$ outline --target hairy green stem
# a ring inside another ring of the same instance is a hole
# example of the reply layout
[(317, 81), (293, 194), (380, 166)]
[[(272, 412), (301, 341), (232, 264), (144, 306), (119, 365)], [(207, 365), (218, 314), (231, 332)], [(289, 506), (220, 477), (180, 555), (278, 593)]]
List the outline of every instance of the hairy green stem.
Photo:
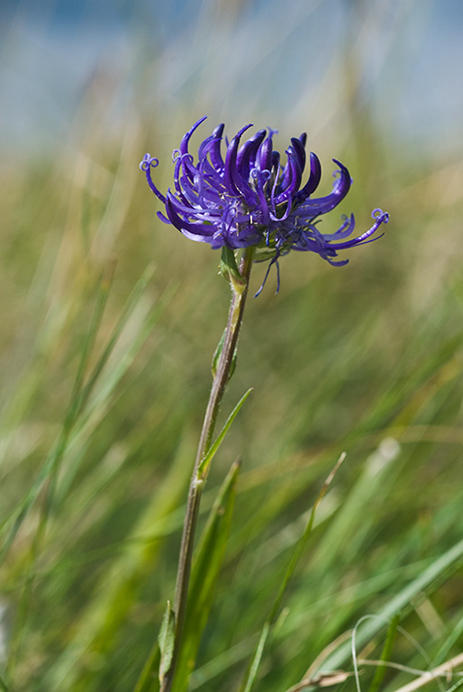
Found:
[(161, 684), (161, 692), (170, 692), (174, 679), (176, 664), (180, 650), (188, 599), (188, 592), (194, 544), (202, 492), (208, 469), (201, 471), (201, 463), (212, 443), (215, 426), (225, 388), (229, 379), (239, 335), (247, 295), (254, 247), (244, 249), (239, 265), (240, 281), (230, 279), (232, 297), (227, 326), (206, 411), (190, 484), (181, 544), (174, 602), (175, 622), (175, 634), (174, 649), (170, 668), (165, 674)]

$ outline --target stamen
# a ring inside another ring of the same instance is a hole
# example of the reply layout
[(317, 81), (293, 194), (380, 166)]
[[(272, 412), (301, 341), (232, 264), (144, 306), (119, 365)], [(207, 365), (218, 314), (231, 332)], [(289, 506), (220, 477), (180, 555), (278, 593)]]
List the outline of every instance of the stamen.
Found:
[(159, 164), (159, 160), (147, 153), (143, 158), (140, 164), (140, 169), (145, 172), (145, 175), (149, 186), (152, 191), (158, 198), (163, 204), (166, 204), (166, 198), (158, 189), (154, 184), (151, 177), (151, 168), (156, 168)]
[(262, 291), (265, 285), (271, 269), (272, 265), (276, 263), (277, 273), (277, 287), (276, 294), (278, 294), (280, 286), (280, 276), (279, 265), (278, 260), (280, 256), (280, 252), (277, 248), (276, 254), (270, 261), (265, 274), (264, 279), (262, 284), (256, 293), (255, 292), (254, 298), (258, 297)]

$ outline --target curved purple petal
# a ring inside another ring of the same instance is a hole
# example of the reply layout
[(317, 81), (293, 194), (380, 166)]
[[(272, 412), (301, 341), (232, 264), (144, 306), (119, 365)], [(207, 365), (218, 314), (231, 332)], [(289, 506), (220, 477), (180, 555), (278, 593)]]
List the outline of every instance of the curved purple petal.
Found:
[(232, 195), (239, 196), (243, 190), (243, 188), (249, 187), (240, 174), (237, 167), (237, 158), (239, 143), (244, 132), (253, 125), (249, 124), (241, 129), (232, 140), (227, 148), (224, 173), (224, 182), (226, 187)]
[(337, 206), (346, 196), (351, 186), (351, 178), (348, 169), (338, 161), (333, 159), (340, 167), (340, 174), (333, 186), (332, 192), (328, 196), (312, 199), (307, 199), (300, 205), (299, 210), (307, 216), (315, 216), (329, 212)]
[(180, 217), (173, 206), (172, 201), (168, 196), (166, 202), (166, 214), (170, 221), (176, 228), (182, 232), (186, 230), (196, 235), (201, 235), (207, 237), (213, 235), (215, 229), (214, 225), (205, 223), (192, 223)]
[(321, 178), (321, 165), (317, 155), (310, 151), (310, 175), (308, 180), (304, 187), (297, 194), (295, 202), (298, 204), (304, 202), (306, 198), (310, 196), (315, 190), (317, 188)]
[(279, 154), (273, 150), (273, 135), (277, 133), (277, 131), (269, 128), (268, 134), (266, 138), (263, 142), (258, 152), (256, 159), (256, 166), (262, 171), (266, 170), (271, 171), (273, 167), (278, 168)]
[(284, 202), (290, 198), (293, 198), (299, 189), (302, 177), (302, 169), (300, 165), (300, 157), (293, 148), (290, 146), (287, 151), (287, 164), (284, 171), (282, 180), (279, 186), (279, 193), (274, 197), (273, 201), (276, 206)]
[(252, 164), (254, 161), (258, 150), (266, 136), (266, 130), (261, 130), (248, 140), (240, 149), (237, 156), (237, 168), (241, 175), (247, 180), (249, 177)]
[(158, 198), (161, 202), (165, 204), (166, 199), (162, 193), (158, 189), (154, 184), (151, 177), (151, 168), (156, 168), (159, 164), (158, 159), (152, 157), (147, 153), (143, 158), (139, 165), (140, 169), (144, 172), (149, 186), (152, 191)]
[(372, 218), (376, 219), (375, 223), (366, 231), (356, 238), (340, 243), (330, 243), (330, 247), (334, 248), (335, 250), (342, 249), (362, 244), (366, 241), (366, 239), (373, 235), (382, 223), (387, 224), (389, 219), (389, 214), (379, 209), (375, 209), (372, 213)]
[(196, 121), (196, 122), (184, 136), (181, 141), (180, 147), (180, 151), (182, 155), (184, 154), (188, 154), (188, 144), (191, 137), (194, 132), (199, 126), (203, 121), (207, 119), (207, 116), (203, 116), (203, 117)]
[(221, 124), (215, 128), (212, 133), (214, 140), (211, 145), (209, 153), (212, 165), (217, 172), (222, 172), (225, 166), (221, 153), (221, 143), (225, 125)]
[(305, 148), (300, 139), (292, 138), (291, 141), (293, 150), (297, 158), (300, 169), (302, 174), (305, 167), (306, 161), (306, 155)]

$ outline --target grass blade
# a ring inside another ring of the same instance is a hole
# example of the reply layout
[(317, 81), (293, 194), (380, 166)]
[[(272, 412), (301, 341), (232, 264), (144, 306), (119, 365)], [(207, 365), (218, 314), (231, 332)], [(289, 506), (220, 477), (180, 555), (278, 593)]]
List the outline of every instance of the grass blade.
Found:
[(308, 537), (312, 530), (317, 509), (336, 473), (345, 458), (345, 453), (343, 453), (338, 460), (325, 482), (314, 504), (304, 531), (298, 541), (292, 555), (283, 579), (269, 615), (264, 625), (254, 654), (244, 679), (239, 688), (240, 692), (250, 692), (256, 679), (263, 652), (271, 627), (274, 623), (277, 617), (285, 591), (297, 565), (306, 543)]
[[(414, 580), (398, 594), (378, 613), (377, 617), (372, 617), (357, 630), (356, 643), (359, 648), (370, 640), (380, 631), (384, 628), (384, 624), (398, 615), (402, 616), (412, 608), (411, 603), (423, 592), (429, 593), (431, 587), (435, 588), (458, 569), (463, 559), (463, 540), (461, 540), (437, 559)], [(343, 645), (324, 662), (324, 670), (331, 670), (336, 669), (344, 665), (351, 655), (352, 645), (350, 641)]]
[(153, 647), (150, 655), (147, 660), (141, 675), (134, 689), (134, 692), (159, 692), (160, 686), (158, 674), (160, 666), (160, 660), (161, 658), (159, 644), (157, 640)]
[(231, 523), (233, 509), (236, 491), (236, 483), (240, 466), (240, 462), (235, 462), (226, 477), (214, 504), (201, 537), (193, 565), (186, 618), (182, 645), (177, 666), (177, 672), (171, 692), (183, 692), (187, 689), (188, 679), (196, 658), (202, 634), (207, 621), (213, 598), (214, 589), (222, 563)]
[[(386, 638), (380, 658), (381, 662), (386, 662), (390, 660), (393, 647), (397, 632), (397, 627), (399, 623), (399, 617), (397, 614), (392, 620), (389, 626)], [(386, 665), (379, 665), (376, 669), (373, 679), (369, 688), (368, 692), (377, 692), (381, 685), (387, 669)]]
[(238, 413), (248, 397), (253, 390), (253, 388), (247, 389), (247, 391), (236, 405), (229, 416), (224, 426), (216, 439), (209, 449), (201, 463), (198, 470), (198, 475), (201, 477), (205, 476), (214, 457), (221, 445), (226, 435)]
[[(25, 517), (37, 498), (45, 482), (50, 479), (55, 479), (68, 443), (69, 437), (83, 406), (83, 384), (85, 373), (95, 342), (97, 333), (102, 319), (110, 288), (114, 270), (114, 263), (110, 262), (107, 267), (101, 279), (95, 307), (90, 326), (84, 342), (68, 410), (57, 442), (45, 461), (35, 481), (14, 513), (3, 525), (0, 530), (0, 534), (7, 533), (6, 537), (0, 552), (0, 563), (3, 561), (20, 528)], [(48, 497), (44, 512), (47, 513), (54, 493), (54, 480), (47, 493)]]

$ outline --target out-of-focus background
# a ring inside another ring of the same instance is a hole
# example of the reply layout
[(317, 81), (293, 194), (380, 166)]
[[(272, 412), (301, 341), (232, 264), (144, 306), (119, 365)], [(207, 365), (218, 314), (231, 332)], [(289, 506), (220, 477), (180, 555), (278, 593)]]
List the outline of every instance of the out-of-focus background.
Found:
[(75, 126), (94, 98), (107, 108), (100, 115), (108, 139), (151, 118), (155, 126), (163, 125), (163, 136), (179, 137), (176, 128), (207, 112), (213, 123), (224, 118), (233, 130), (239, 124), (259, 118), (259, 122), (291, 132), (308, 128), (313, 141), (324, 136), (334, 147), (349, 139), (353, 124), (347, 106), (368, 110), (381, 130), (381, 144), (459, 153), (463, 102), (460, 68), (463, 9), (459, 0), (432, 1), (298, 0), (285, 3), (230, 0), (199, 2), (191, 0), (119, 2), (112, 0), (46, 0), (42, 2), (3, 0), (1, 8), (2, 56), (1, 70), (2, 108), (2, 145), (13, 151), (26, 149), (31, 153), (77, 146)]
[[(162, 191), (172, 183), (172, 151), (196, 119), (208, 115), (191, 148), (223, 121), (230, 137), (246, 123), (279, 129), (274, 144), (283, 153), (290, 139), (304, 131), (323, 164), (322, 193), (330, 191), (335, 157), (348, 166), (355, 184), (341, 208), (322, 222), (336, 230), (341, 214), (354, 211), (359, 231), (369, 227), (375, 206), (392, 215), (382, 240), (350, 251), (348, 266), (334, 269), (318, 257), (298, 253), (282, 259), (280, 295), (272, 273), (260, 298), (249, 300), (236, 371), (225, 401), (223, 418), (249, 386), (255, 386), (217, 458), (205, 494), (204, 517), (232, 460), (243, 457), (232, 529), (210, 619), (200, 648), (191, 690), (236, 690), (309, 509), (340, 452), (348, 456), (319, 512), (318, 523), (287, 594), (284, 613), (266, 651), (255, 690), (280, 691), (295, 685), (322, 650), (366, 615), (377, 616), (358, 643), (371, 658), (379, 658), (386, 624), (396, 614), (402, 623), (390, 659), (421, 670), (437, 665), (461, 650), (462, 479), (463, 185), (463, 4), (458, 0), (154, 0), (2, 1), (0, 8), (0, 304), (1, 460), (0, 681), (6, 690), (116, 692), (132, 689), (155, 639), (167, 598), (171, 599), (186, 489), (209, 387), (209, 364), (226, 319), (229, 289), (217, 273), (219, 255), (204, 245), (192, 243), (155, 218), (160, 206), (137, 167), (146, 151), (161, 161), (154, 178)], [(406, 673), (388, 673), (382, 684), (394, 690), (409, 680)], [(341, 651), (332, 666), (352, 668), (350, 657)], [(253, 289), (260, 287), (266, 267), (253, 269)], [(371, 670), (360, 677), (366, 691)]]

